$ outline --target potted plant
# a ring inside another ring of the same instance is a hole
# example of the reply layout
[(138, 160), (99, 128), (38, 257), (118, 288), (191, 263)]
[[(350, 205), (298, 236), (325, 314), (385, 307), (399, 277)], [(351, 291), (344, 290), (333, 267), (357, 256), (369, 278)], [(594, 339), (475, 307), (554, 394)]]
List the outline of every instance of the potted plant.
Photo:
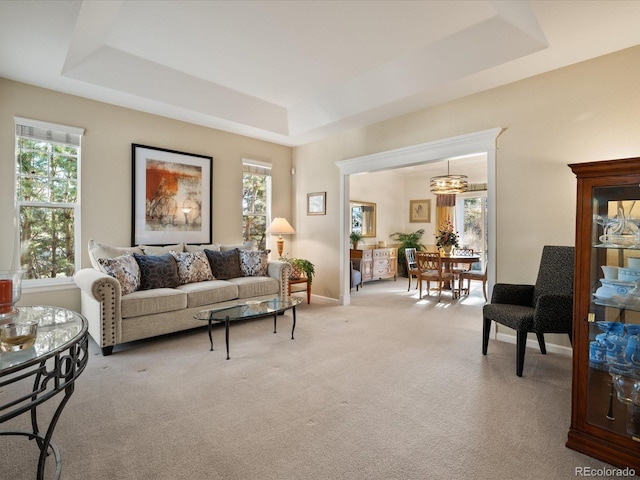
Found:
[(315, 274), (315, 269), (313, 263), (306, 259), (294, 258), (289, 257), (287, 253), (283, 256), (279, 260), (288, 262), (292, 267), (292, 272), (289, 278), (293, 279), (297, 279), (304, 275), (308, 280), (311, 285), (313, 279), (313, 275)]
[(356, 249), (359, 242), (362, 238), (362, 235), (359, 233), (354, 231), (350, 233), (349, 237), (353, 246), (354, 251)]
[(396, 232), (390, 235), (391, 238), (400, 244), (398, 252), (398, 263), (403, 276), (407, 276), (406, 268), (405, 253), (405, 248), (416, 248), (419, 252), (425, 246), (420, 243), (422, 237), (425, 232), (424, 229), (420, 229), (411, 233)]
[(436, 234), (436, 246), (442, 249), (446, 255), (450, 254), (453, 247), (459, 247), (459, 237), (457, 232), (455, 232), (454, 228), (451, 222), (448, 219), (438, 230)]

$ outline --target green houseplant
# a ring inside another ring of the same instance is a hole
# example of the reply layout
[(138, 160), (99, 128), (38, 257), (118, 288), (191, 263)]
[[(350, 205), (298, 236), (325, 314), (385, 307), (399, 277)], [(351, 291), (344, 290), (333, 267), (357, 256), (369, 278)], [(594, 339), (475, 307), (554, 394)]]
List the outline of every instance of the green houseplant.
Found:
[(406, 261), (405, 248), (414, 248), (418, 251), (423, 250), (424, 245), (420, 243), (421, 239), (425, 232), (423, 228), (411, 233), (396, 232), (390, 235), (390, 238), (401, 244), (398, 251), (398, 259), (399, 269), (402, 273), (403, 276), (407, 276), (406, 267)]
[(292, 272), (289, 278), (295, 279), (300, 278), (302, 273), (308, 280), (311, 285), (315, 272), (315, 268), (313, 263), (306, 259), (294, 258), (289, 257), (288, 254), (286, 254), (280, 258), (281, 261), (285, 261), (292, 266)]
[(359, 242), (362, 238), (362, 236), (360, 233), (356, 232), (351, 232), (349, 236), (350, 239), (353, 246), (353, 249), (357, 249), (357, 246)]

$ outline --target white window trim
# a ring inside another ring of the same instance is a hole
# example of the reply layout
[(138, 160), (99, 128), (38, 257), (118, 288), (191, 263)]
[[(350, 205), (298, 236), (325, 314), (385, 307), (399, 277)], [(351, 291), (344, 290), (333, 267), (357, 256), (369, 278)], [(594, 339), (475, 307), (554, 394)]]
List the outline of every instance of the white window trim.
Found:
[[(35, 129), (54, 132), (65, 135), (65, 141), (55, 136), (48, 138), (43, 138), (51, 143), (68, 144), (77, 146), (78, 154), (77, 177), (77, 201), (73, 204), (56, 204), (61, 208), (73, 208), (74, 214), (74, 271), (78, 272), (81, 267), (82, 244), (81, 237), (81, 157), (81, 142), (85, 129), (77, 127), (30, 119), (16, 116), (14, 121), (14, 143), (17, 139), (16, 130), (18, 126), (31, 127)], [(18, 165), (14, 154), (14, 217), (15, 232), (12, 268), (20, 268), (20, 262), (21, 246), (19, 213), (21, 205), (38, 206), (50, 206), (52, 203), (42, 202), (19, 202), (17, 196)], [(62, 277), (64, 278), (22, 279), (22, 290), (31, 293), (36, 293), (45, 290), (49, 291), (53, 288), (54, 290), (65, 289), (74, 284), (73, 277)], [(77, 137), (77, 143), (69, 140), (69, 136)], [(14, 152), (17, 151), (17, 145), (14, 145)]]

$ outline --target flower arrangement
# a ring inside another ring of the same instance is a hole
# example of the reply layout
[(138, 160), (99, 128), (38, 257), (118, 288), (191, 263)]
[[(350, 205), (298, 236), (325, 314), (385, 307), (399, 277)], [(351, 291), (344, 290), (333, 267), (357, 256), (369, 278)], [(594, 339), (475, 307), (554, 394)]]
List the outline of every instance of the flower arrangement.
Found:
[(436, 246), (441, 247), (450, 246), (455, 247), (459, 247), (459, 238), (458, 233), (454, 231), (454, 228), (451, 222), (448, 219), (439, 229), (436, 235)]

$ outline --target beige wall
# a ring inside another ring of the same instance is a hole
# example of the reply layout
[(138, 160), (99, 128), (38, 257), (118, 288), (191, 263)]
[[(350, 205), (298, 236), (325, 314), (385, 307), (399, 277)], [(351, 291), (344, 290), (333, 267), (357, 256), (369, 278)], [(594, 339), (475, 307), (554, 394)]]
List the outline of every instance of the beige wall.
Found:
[[(249, 158), (273, 163), (273, 215), (291, 217), (292, 182), (291, 175), (292, 152), (291, 148), (85, 99), (19, 83), (0, 78), (0, 226), (0, 269), (9, 269), (13, 247), (13, 223), (14, 129), (14, 115), (23, 117), (84, 128), (85, 132), (82, 142), (81, 186), (82, 190), (82, 265), (90, 266), (85, 246), (90, 238), (114, 245), (131, 245), (131, 144), (136, 143), (213, 157), (213, 241), (225, 243), (240, 243), (242, 234), (242, 209), (241, 204), (242, 182), (242, 158)], [(23, 293), (22, 304), (51, 304), (79, 310), (79, 292), (75, 289), (43, 293)]]
[[(340, 250), (339, 171), (334, 162), (350, 158), (499, 127), (507, 128), (497, 139), (496, 191), (497, 211), (497, 281), (534, 283), (542, 247), (546, 244), (574, 245), (575, 223), (575, 178), (567, 167), (569, 163), (640, 156), (640, 46), (632, 48), (451, 102), (362, 128), (294, 149), (294, 160), (297, 170), (295, 189), (300, 192), (324, 190), (328, 192), (327, 215), (322, 220), (322, 228), (316, 228), (317, 217), (299, 216), (296, 255), (321, 264), (313, 289), (333, 298), (339, 298), (339, 267), (327, 259), (338, 259)], [(315, 250), (314, 245), (322, 245), (322, 256)]]
[[(292, 149), (277, 145), (0, 79), (0, 184), (1, 188), (0, 225), (12, 225), (13, 115), (83, 127), (83, 190), (82, 241), (94, 238), (116, 244), (130, 243), (130, 152), (131, 142), (214, 156), (214, 241), (233, 242), (240, 238), (240, 163), (242, 156), (274, 162), (274, 215), (289, 217), (298, 234), (285, 239), (285, 249), (294, 256), (307, 258), (316, 264), (313, 294), (339, 299), (340, 209), (339, 171), (335, 161), (499, 127), (507, 128), (497, 141), (497, 280), (504, 282), (534, 282), (543, 244), (574, 244), (575, 179), (566, 164), (640, 155), (640, 95), (636, 94), (640, 80), (640, 46), (454, 101)], [(327, 192), (327, 215), (306, 216), (306, 193)], [(0, 268), (6, 267), (12, 246), (11, 228), (0, 230)], [(52, 298), (68, 306), (77, 303), (75, 292)], [(405, 191), (388, 192), (406, 203)], [(27, 295), (27, 303), (37, 303), (42, 297)], [(297, 168), (291, 185), (290, 164)], [(89, 264), (83, 252), (83, 265)]]

